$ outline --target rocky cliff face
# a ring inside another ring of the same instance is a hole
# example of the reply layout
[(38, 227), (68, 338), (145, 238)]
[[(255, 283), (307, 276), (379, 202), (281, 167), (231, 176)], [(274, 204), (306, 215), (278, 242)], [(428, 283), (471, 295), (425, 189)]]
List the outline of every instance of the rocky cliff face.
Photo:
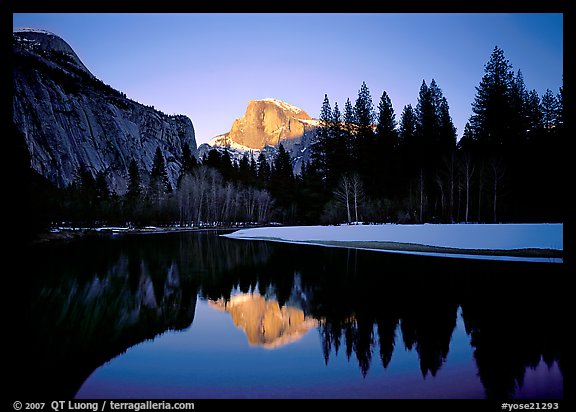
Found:
[(227, 137), (233, 142), (251, 149), (263, 149), (266, 145), (277, 146), (278, 144), (300, 138), (310, 126), (306, 121), (313, 120), (306, 112), (299, 108), (276, 99), (266, 99), (262, 100), (253, 100), (249, 101), (246, 111), (243, 117), (235, 120)]
[(143, 178), (150, 172), (156, 147), (160, 147), (166, 160), (166, 167), (170, 181), (174, 187), (180, 168), (183, 144), (189, 144), (193, 154), (197, 152), (194, 129), (191, 120), (183, 115), (169, 116), (151, 107), (137, 103), (94, 77), (64, 40), (51, 33), (33, 30), (13, 32), (13, 121), (25, 137), (31, 158), (31, 167), (59, 187), (65, 187), (73, 182), (80, 167), (85, 167), (94, 174), (104, 171), (111, 188), (122, 195), (126, 188), (129, 162), (134, 158), (138, 164)]
[(243, 117), (235, 120), (229, 132), (215, 137), (207, 144), (200, 146), (199, 151), (200, 157), (212, 148), (225, 148), (230, 151), (232, 157), (239, 158), (247, 151), (252, 151), (256, 157), (262, 150), (270, 162), (276, 153), (276, 149), (281, 143), (293, 158), (295, 172), (299, 173), (302, 162), (309, 159), (308, 148), (311, 144), (319, 123), (313, 119), (302, 109), (277, 99), (269, 98), (267, 99), (249, 101), (246, 111)]

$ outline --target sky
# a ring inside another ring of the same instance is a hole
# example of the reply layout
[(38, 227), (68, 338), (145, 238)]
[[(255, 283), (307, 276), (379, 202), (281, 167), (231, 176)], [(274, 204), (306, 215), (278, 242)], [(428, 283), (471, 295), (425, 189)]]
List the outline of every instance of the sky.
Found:
[(459, 139), (472, 112), (471, 105), (494, 46), (501, 48), (515, 71), (521, 69), (528, 90), (535, 89), (541, 97), (548, 88), (557, 94), (562, 83), (563, 49), (563, 15), (558, 13), (479, 14), (383, 13), (322, 14), (314, 13), (203, 14), (199, 13), (179, 14), (15, 13), (13, 17), (13, 28), (30, 27), (47, 30), (62, 37), (97, 78), (126, 94), (131, 99), (156, 108), (168, 114), (184, 114), (192, 119), (198, 145), (230, 130), (234, 120), (243, 115), (249, 100), (276, 98), (301, 108), (317, 119), (326, 93), (332, 106), (337, 102), (342, 112), (347, 97), (354, 103), (362, 82), (366, 82), (376, 108), (384, 90), (389, 95), (398, 121), (405, 104), (416, 106), (418, 93), (423, 80), (428, 84), (434, 78), (448, 101)]

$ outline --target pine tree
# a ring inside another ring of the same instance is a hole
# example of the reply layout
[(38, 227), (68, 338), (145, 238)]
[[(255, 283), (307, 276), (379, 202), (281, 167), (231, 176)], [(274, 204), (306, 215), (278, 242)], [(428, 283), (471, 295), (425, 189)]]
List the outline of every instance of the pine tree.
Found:
[(128, 185), (127, 189), (126, 196), (133, 199), (137, 199), (141, 195), (142, 191), (142, 184), (139, 170), (136, 160), (132, 159), (129, 165), (128, 170)]
[(221, 155), (219, 161), (219, 170), (221, 174), (224, 181), (228, 181), (232, 179), (234, 175), (234, 168), (231, 157), (229, 152), (226, 148)]
[(124, 199), (124, 217), (128, 222), (139, 223), (141, 202), (142, 192), (142, 183), (138, 165), (135, 159), (132, 159), (128, 168), (128, 181), (127, 190)]
[(351, 135), (352, 134), (354, 133), (355, 118), (354, 109), (351, 102), (349, 98), (348, 98), (345, 103), (344, 113), (343, 115), (343, 119), (345, 126), (345, 127), (344, 131)]
[(399, 135), (400, 140), (402, 144), (411, 145), (415, 144), (416, 126), (416, 118), (414, 110), (410, 104), (409, 104), (404, 107), (401, 115)]
[(258, 178), (262, 184), (266, 187), (270, 177), (270, 166), (269, 166), (265, 155), (264, 152), (260, 152), (260, 153), (257, 160), (257, 170)]
[(527, 95), (525, 103), (525, 111), (526, 121), (525, 119), (527, 137), (526, 135), (527, 141), (534, 141), (534, 139), (538, 139), (543, 130), (543, 114), (541, 109), (541, 105), (539, 96), (536, 90), (531, 90)]
[(514, 79), (511, 65), (504, 55), (504, 51), (496, 46), (493, 51), (489, 61), (485, 66), (485, 72), (480, 83), (476, 88), (477, 92), (472, 107), (473, 113), (470, 122), (479, 143), (492, 149), (505, 143), (510, 133), (510, 119), (514, 116), (511, 112), (511, 90)]
[(244, 152), (244, 153), (239, 163), (238, 178), (241, 183), (246, 184), (249, 182), (250, 178), (250, 163), (247, 152)]
[(458, 149), (465, 150), (474, 150), (474, 146), (476, 142), (476, 137), (474, 134), (474, 129), (471, 127), (470, 122), (467, 122), (464, 129), (462, 137), (458, 143)]
[(416, 163), (414, 154), (417, 147), (416, 128), (416, 115), (412, 106), (409, 104), (403, 107), (400, 120), (399, 131), (400, 150), (398, 162), (403, 166), (399, 167), (399, 174), (404, 182), (400, 181), (399, 184), (403, 183), (407, 188), (410, 178), (414, 178), (414, 171), (416, 168)]
[(556, 119), (557, 127), (560, 129), (562, 129), (564, 125), (564, 112), (566, 105), (566, 101), (565, 103), (566, 96), (564, 92), (564, 88), (560, 86), (559, 92), (557, 95), (558, 107)]
[(196, 159), (193, 155), (187, 142), (182, 147), (182, 161), (178, 178), (177, 183), (177, 188), (180, 189), (185, 178), (190, 177), (195, 169), (199, 165)]
[(111, 193), (106, 180), (106, 174), (103, 170), (96, 173), (95, 186), (95, 191), (96, 199), (100, 201), (104, 201), (109, 200)]
[(349, 167), (349, 154), (347, 145), (346, 134), (343, 127), (341, 114), (337, 103), (335, 102), (331, 120), (330, 147), (331, 159), (329, 170), (330, 172), (330, 177), (328, 186), (330, 190), (336, 183), (339, 177), (342, 173), (346, 172)]
[(280, 144), (276, 155), (274, 161), (274, 172), (277, 178), (284, 180), (292, 180), (294, 176), (291, 161), (291, 157), (289, 153), (284, 148), (283, 144)]
[(420, 89), (415, 113), (416, 115), (416, 134), (418, 144), (425, 149), (429, 146), (436, 140), (439, 123), (437, 116), (437, 109), (436, 100), (438, 93), (436, 86), (433, 90), (427, 86), (426, 82), (423, 79)]
[(381, 143), (380, 146), (385, 150), (392, 150), (398, 146), (398, 136), (396, 128), (396, 123), (395, 116), (391, 101), (385, 90), (381, 97), (378, 107), (378, 122), (376, 128), (376, 135), (377, 141)]
[(509, 93), (509, 110), (510, 117), (508, 120), (508, 131), (506, 143), (517, 145), (525, 142), (527, 138), (528, 120), (527, 106), (529, 97), (526, 88), (521, 70), (519, 69), (516, 74), (511, 83)]
[(431, 164), (436, 164), (441, 157), (454, 149), (456, 142), (456, 131), (449, 112), (449, 106), (447, 100), (443, 95), (442, 91), (433, 78), (428, 88), (425, 81), (423, 81), (420, 89), (417, 107), (415, 112), (416, 120), (416, 133), (418, 144), (422, 145), (422, 149), (427, 153), (427, 158), (431, 160)]
[(106, 173), (104, 170), (97, 172), (95, 180), (95, 219), (100, 222), (100, 224), (107, 222), (114, 218), (111, 206), (114, 194), (109, 187), (106, 178)]
[(419, 92), (417, 104), (415, 111), (415, 136), (414, 143), (410, 148), (410, 154), (413, 158), (414, 162), (415, 169), (427, 168), (430, 161), (432, 143), (437, 131), (437, 122), (435, 102), (429, 88), (423, 79)]
[(349, 158), (349, 168), (356, 170), (357, 168), (356, 148), (355, 139), (355, 135), (356, 131), (354, 110), (352, 105), (350, 99), (348, 98), (345, 103), (344, 111), (343, 116), (343, 135), (346, 142), (346, 147)]
[(456, 133), (449, 112), (448, 104), (436, 82), (433, 78), (428, 88), (424, 79), (419, 92), (418, 101), (415, 113), (416, 117), (415, 142), (407, 153), (410, 158), (409, 166), (411, 176), (418, 179), (420, 203), (420, 219), (424, 218), (424, 196), (432, 207), (428, 211), (432, 216), (439, 217), (445, 215), (445, 188), (446, 184), (442, 175), (444, 166), (451, 152), (455, 147)]
[(198, 164), (197, 160), (192, 154), (189, 144), (185, 143), (182, 148), (182, 159), (181, 174), (193, 173), (192, 172)]
[(395, 116), (391, 101), (385, 90), (379, 102), (374, 149), (370, 160), (372, 164), (372, 173), (370, 173), (378, 179), (366, 180), (366, 188), (379, 197), (384, 196), (390, 199), (398, 190), (398, 185), (400, 176), (398, 157), (398, 133), (396, 129), (396, 123)]
[(442, 97), (440, 102), (439, 111), (439, 138), (440, 150), (443, 155), (447, 154), (454, 150), (456, 146), (456, 140), (457, 136), (456, 129), (453, 123), (452, 119), (450, 115), (449, 106), (446, 98)]
[(172, 187), (168, 178), (165, 166), (165, 159), (159, 146), (156, 150), (154, 156), (153, 163), (150, 175), (150, 185), (151, 193), (154, 198), (161, 198), (165, 194), (172, 192)]
[(373, 127), (374, 114), (372, 98), (365, 82), (363, 82), (359, 91), (354, 107), (354, 113), (356, 129), (355, 144), (355, 154), (358, 170), (363, 180), (369, 181), (371, 179), (373, 155), (377, 149), (375, 146)]
[(320, 173), (324, 182), (326, 183), (328, 172), (328, 149), (330, 137), (330, 132), (332, 120), (332, 112), (327, 94), (325, 94), (321, 109), (319, 126), (316, 131), (316, 136), (314, 145), (312, 147), (312, 153), (311, 158), (316, 168)]
[(374, 118), (373, 102), (368, 88), (365, 82), (363, 82), (359, 90), (357, 99), (354, 106), (354, 110), (355, 122), (359, 129), (359, 133), (364, 133), (368, 130), (372, 130), (372, 126)]
[(291, 157), (282, 144), (280, 144), (274, 160), (274, 166), (271, 173), (271, 179), (270, 190), (278, 205), (286, 211), (290, 206), (294, 198), (294, 176), (292, 166)]
[(77, 220), (79, 224), (86, 225), (93, 225), (96, 217), (96, 203), (97, 205), (96, 184), (95, 179), (91, 171), (88, 166), (81, 164), (76, 173), (74, 182), (70, 187), (72, 208), (74, 217), (71, 220)]
[(220, 153), (217, 149), (214, 148), (210, 149), (207, 155), (206, 162), (202, 162), (209, 167), (219, 170), (221, 169), (221, 155)]
[(257, 164), (254, 158), (253, 153), (254, 152), (250, 151), (250, 158), (249, 179), (249, 184), (253, 185), (254, 184), (256, 183), (258, 176), (258, 169)]
[(557, 119), (559, 104), (559, 102), (550, 89), (547, 89), (541, 100), (542, 121), (544, 129), (548, 132), (552, 130), (556, 127), (558, 118)]

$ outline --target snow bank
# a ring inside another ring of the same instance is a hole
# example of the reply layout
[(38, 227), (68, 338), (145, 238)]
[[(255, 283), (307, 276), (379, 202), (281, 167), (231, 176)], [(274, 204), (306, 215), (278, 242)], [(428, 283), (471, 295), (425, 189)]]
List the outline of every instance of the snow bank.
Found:
[(307, 226), (283, 227), (269, 227), (244, 229), (223, 236), (231, 238), (248, 239), (272, 238), (277, 240), (301, 242), (328, 241), (367, 241), (408, 243), (421, 245), (464, 249), (505, 250), (533, 248), (563, 250), (563, 224), (438, 224), (406, 225), (386, 224), (380, 225)]

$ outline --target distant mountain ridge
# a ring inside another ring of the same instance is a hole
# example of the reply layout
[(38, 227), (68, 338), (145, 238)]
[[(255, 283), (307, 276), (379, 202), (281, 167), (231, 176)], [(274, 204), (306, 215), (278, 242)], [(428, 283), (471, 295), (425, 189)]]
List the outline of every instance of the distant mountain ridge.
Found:
[(72, 48), (60, 37), (47, 31), (26, 28), (15, 30), (13, 34), (13, 122), (24, 137), (30, 154), (31, 167), (58, 187), (64, 188), (73, 182), (80, 168), (85, 168), (95, 176), (97, 172), (104, 172), (109, 186), (119, 194), (123, 194), (127, 188), (128, 167), (132, 159), (136, 161), (145, 180), (151, 169), (155, 150), (159, 146), (166, 160), (166, 168), (171, 185), (175, 186), (181, 166), (183, 145), (188, 144), (193, 154), (197, 153), (194, 128), (191, 119), (182, 115), (168, 115), (127, 98), (125, 94), (112, 88), (96, 78), (80, 60)]

